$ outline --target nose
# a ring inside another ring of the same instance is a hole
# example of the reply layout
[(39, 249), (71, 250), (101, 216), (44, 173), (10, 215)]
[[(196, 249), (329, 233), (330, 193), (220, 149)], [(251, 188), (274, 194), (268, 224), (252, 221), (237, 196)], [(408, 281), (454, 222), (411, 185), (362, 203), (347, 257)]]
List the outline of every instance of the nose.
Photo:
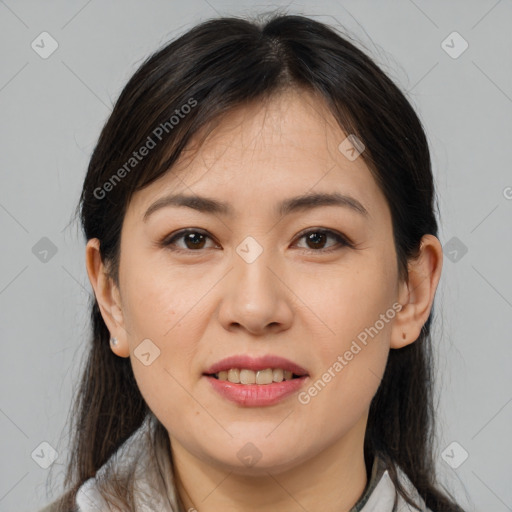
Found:
[(293, 294), (285, 284), (279, 271), (275, 269), (265, 251), (254, 261), (249, 263), (234, 253), (234, 269), (226, 276), (219, 313), (219, 321), (227, 331), (245, 330), (253, 335), (262, 335), (279, 332), (287, 329), (292, 325), (293, 317), (293, 311), (292, 304)]

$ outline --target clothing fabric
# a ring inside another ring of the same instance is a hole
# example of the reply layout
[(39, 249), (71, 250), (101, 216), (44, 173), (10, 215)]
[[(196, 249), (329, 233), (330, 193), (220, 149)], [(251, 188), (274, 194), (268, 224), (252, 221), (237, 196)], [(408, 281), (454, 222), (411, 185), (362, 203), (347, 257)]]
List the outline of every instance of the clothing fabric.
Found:
[[(112, 470), (122, 477), (133, 471), (135, 486), (135, 512), (188, 512), (180, 507), (169, 454), (167, 448), (153, 443), (151, 434), (156, 426), (157, 419), (150, 413), (141, 426), (116, 452), (97, 472), (95, 476), (82, 484), (76, 496), (76, 509), (72, 512), (109, 512), (113, 510), (99, 493), (98, 482), (110, 475)], [(362, 495), (349, 512), (432, 512), (426, 505), (409, 479), (401, 469), (397, 470), (400, 481), (416, 503), (420, 505), (419, 509), (411, 506), (398, 494), (382, 459), (376, 456), (373, 462), (370, 479)], [(58, 500), (57, 500), (38, 512), (55, 512)]]

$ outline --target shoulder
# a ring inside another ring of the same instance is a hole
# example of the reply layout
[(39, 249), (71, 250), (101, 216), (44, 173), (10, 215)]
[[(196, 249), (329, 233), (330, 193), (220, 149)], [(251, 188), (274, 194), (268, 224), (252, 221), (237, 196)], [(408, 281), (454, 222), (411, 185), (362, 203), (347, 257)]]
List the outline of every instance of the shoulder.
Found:
[(396, 487), (384, 463), (380, 458), (376, 457), (376, 463), (374, 468), (372, 480), (365, 497), (361, 502), (360, 507), (355, 506), (354, 512), (432, 512), (427, 506), (417, 490), (405, 473), (397, 466), (397, 472), (399, 481), (402, 486), (419, 508), (413, 506), (403, 499), (397, 491)]
[[(413, 506), (406, 502), (401, 495), (397, 493), (397, 501), (396, 512), (433, 512), (428, 507), (416, 488), (403, 470), (399, 467), (397, 467), (398, 479), (405, 489), (407, 493), (412, 499), (414, 502), (418, 504), (419, 508)], [(396, 489), (388, 473), (386, 472), (387, 477), (394, 490)]]
[[(111, 509), (104, 500), (97, 488), (95, 478), (90, 478), (81, 485), (77, 492), (75, 499), (73, 510), (66, 510), (66, 512), (95, 512), (99, 510), (105, 511)], [(38, 511), (39, 512), (63, 512), (59, 507), (64, 497), (63, 495), (57, 499)]]

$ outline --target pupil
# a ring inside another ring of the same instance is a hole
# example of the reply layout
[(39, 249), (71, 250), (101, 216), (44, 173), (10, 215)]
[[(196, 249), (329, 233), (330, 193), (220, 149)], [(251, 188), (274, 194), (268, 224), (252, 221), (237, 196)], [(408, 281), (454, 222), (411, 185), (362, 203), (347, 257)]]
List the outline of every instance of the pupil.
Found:
[(202, 241), (203, 240), (199, 241), (199, 244), (194, 242), (193, 239), (196, 237), (202, 237), (203, 235), (196, 233), (189, 233), (187, 237), (186, 238), (187, 243), (192, 243), (192, 247), (193, 247), (197, 248), (201, 243)]
[(310, 234), (308, 238), (309, 241), (315, 243), (313, 244), (318, 244), (323, 245), (323, 240), (321, 239), (319, 243), (318, 238), (319, 237), (323, 237), (327, 236), (323, 233), (312, 233), (314, 234)]

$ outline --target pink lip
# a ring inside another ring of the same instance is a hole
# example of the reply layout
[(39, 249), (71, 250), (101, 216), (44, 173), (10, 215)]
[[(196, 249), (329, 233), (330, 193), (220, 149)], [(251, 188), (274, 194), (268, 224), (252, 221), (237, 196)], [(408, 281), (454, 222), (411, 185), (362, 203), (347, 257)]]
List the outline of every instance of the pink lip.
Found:
[(299, 390), (309, 376), (304, 376), (297, 378), (291, 380), (262, 385), (254, 384), (248, 385), (232, 383), (228, 381), (219, 380), (211, 376), (205, 376), (215, 391), (225, 398), (240, 405), (248, 407), (254, 407), (269, 406), (275, 404)]
[[(222, 371), (226, 371), (233, 368), (244, 369), (249, 369), (254, 371), (263, 370), (270, 368), (274, 369), (279, 368), (290, 371), (299, 376), (307, 376), (308, 372), (303, 368), (289, 360), (281, 357), (280, 356), (270, 355), (254, 358), (247, 355), (234, 355), (221, 360), (209, 367), (204, 373), (206, 375), (211, 375)], [(272, 386), (271, 384), (264, 386)]]
[[(221, 360), (211, 366), (203, 373), (215, 391), (225, 398), (242, 406), (252, 407), (269, 406), (277, 403), (300, 389), (308, 377), (308, 373), (305, 369), (289, 360), (275, 355), (270, 355), (254, 358), (247, 355), (236, 355)], [(254, 384), (249, 385), (233, 383), (217, 379), (212, 375), (221, 371), (227, 371), (232, 368), (243, 369), (249, 369), (254, 371), (279, 368), (290, 371), (299, 377), (291, 380), (262, 385)]]

